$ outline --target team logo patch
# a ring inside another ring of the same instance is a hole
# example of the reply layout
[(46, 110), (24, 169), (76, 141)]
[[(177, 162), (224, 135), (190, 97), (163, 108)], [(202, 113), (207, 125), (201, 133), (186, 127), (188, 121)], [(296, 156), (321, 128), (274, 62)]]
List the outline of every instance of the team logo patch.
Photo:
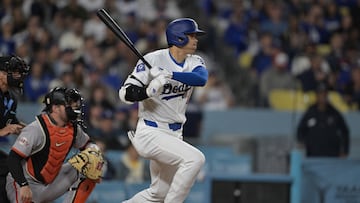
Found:
[(29, 143), (27, 139), (28, 138), (22, 137), (18, 140), (18, 141), (20, 145), (27, 146), (29, 145)]
[(142, 63), (141, 63), (137, 65), (136, 68), (136, 72), (146, 71), (145, 70), (145, 65)]
[(199, 57), (198, 59), (202, 65), (205, 65), (205, 63), (203, 59)]

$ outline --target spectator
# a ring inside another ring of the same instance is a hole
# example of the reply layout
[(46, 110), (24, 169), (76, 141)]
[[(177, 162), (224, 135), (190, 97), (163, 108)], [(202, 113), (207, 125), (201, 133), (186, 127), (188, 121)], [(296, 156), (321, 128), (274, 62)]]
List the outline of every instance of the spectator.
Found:
[(288, 28), (288, 25), (286, 21), (284, 21), (284, 10), (282, 5), (281, 4), (274, 1), (267, 1), (265, 6), (266, 12), (268, 18), (264, 20), (260, 23), (260, 31), (264, 32), (268, 32), (272, 34), (274, 37), (278, 39), (283, 37)]
[(13, 37), (13, 26), (14, 28), (13, 20), (11, 16), (6, 16), (1, 19), (0, 42), (0, 53), (7, 55), (14, 53), (15, 53), (15, 41)]
[(245, 10), (243, 7), (242, 3), (238, 3), (234, 5), (230, 20), (229, 19), (229, 24), (226, 28), (224, 32), (224, 42), (235, 49), (235, 56), (237, 56), (247, 49), (248, 45), (248, 23), (245, 14)]
[(73, 80), (75, 87), (81, 92), (85, 94), (83, 95), (89, 96), (85, 93), (88, 93), (87, 89), (88, 90), (90, 86), (89, 81), (87, 77), (88, 76), (88, 72), (86, 68), (86, 66), (83, 60), (81, 59), (74, 61), (73, 65), (72, 74)]
[(341, 114), (327, 99), (328, 93), (327, 85), (324, 83), (319, 83), (316, 90), (316, 102), (307, 109), (300, 121), (297, 131), (297, 140), (302, 148), (303, 146), (306, 152), (306, 156), (311, 157), (347, 157), (349, 153), (349, 130), (345, 120)]
[(65, 7), (63, 9), (64, 16), (69, 16), (67, 17), (70, 23), (73, 18), (82, 18), (80, 19), (85, 20), (87, 19), (89, 14), (85, 8), (81, 6), (78, 2), (80, 0), (69, 0), (69, 1)]
[(302, 49), (303, 51), (296, 52), (296, 54), (293, 58), (290, 65), (290, 73), (297, 77), (299, 75), (310, 68), (310, 57), (314, 54), (316, 54), (316, 45), (311, 43), (306, 43), (308, 44), (303, 45)]
[(105, 7), (104, 6), (104, 4), (106, 0), (77, 0), (77, 3), (85, 9), (86, 9), (86, 10), (88, 14), (92, 12), (94, 12), (95, 13), (97, 9)]
[(40, 103), (41, 98), (48, 92), (48, 88), (51, 78), (45, 71), (43, 66), (39, 63), (36, 60), (35, 62), (31, 64), (31, 72), (30, 76), (27, 77), (24, 82), (24, 88), (26, 100), (31, 102)]
[(339, 7), (338, 6), (335, 1), (330, 1), (326, 3), (324, 11), (324, 26), (329, 33), (333, 32), (338, 29), (341, 25), (341, 20), (342, 16), (341, 16)]
[(99, 126), (91, 131), (94, 137), (98, 137), (96, 138), (104, 141), (108, 149), (122, 150), (126, 147), (123, 141), (123, 136), (127, 137), (127, 136), (126, 132), (119, 129), (115, 128), (115, 123), (114, 112), (113, 114), (114, 109), (110, 109), (104, 108), (100, 116)]
[(79, 57), (84, 50), (85, 37), (83, 32), (84, 26), (84, 20), (81, 18), (74, 18), (69, 26), (70, 29), (62, 34), (59, 39), (59, 46), (61, 50), (64, 50), (69, 49), (74, 50), (75, 57)]
[(55, 14), (58, 10), (58, 8), (55, 2), (56, 1), (47, 0), (43, 1), (37, 0), (33, 0), (30, 7), (30, 15), (33, 16), (37, 16), (39, 17), (41, 22), (42, 22), (46, 25), (48, 25), (52, 23), (53, 18)]
[(219, 71), (213, 70), (209, 72), (209, 76), (207, 84), (202, 88), (196, 88), (194, 94), (194, 100), (202, 106), (204, 110), (223, 110), (231, 108), (234, 104), (234, 96), (232, 92), (229, 87), (221, 77), (219, 73)]
[(328, 43), (329, 41), (329, 34), (328, 30), (325, 29), (324, 24), (324, 12), (320, 5), (316, 4), (312, 4), (309, 10), (306, 14), (305, 20), (301, 23), (301, 28), (307, 35), (310, 41), (317, 44), (321, 44)]
[(360, 68), (359, 66), (355, 66), (357, 67), (352, 68), (351, 75), (351, 79), (350, 83), (346, 85), (344, 93), (344, 98), (348, 105), (350, 106), (354, 106), (358, 109), (356, 110), (360, 110)]
[(307, 38), (305, 33), (301, 31), (299, 23), (299, 19), (298, 17), (294, 15), (290, 15), (288, 18), (288, 28), (285, 33), (283, 37), (284, 37), (282, 43), (284, 50), (286, 50), (289, 55), (289, 59), (290, 57), (291, 59), (297, 55), (295, 54), (303, 54), (304, 50), (303, 48), (307, 43)]
[[(96, 14), (96, 12), (92, 12), (90, 17), (84, 24), (84, 35), (88, 37), (89, 36), (93, 36), (95, 39), (97, 43), (98, 43), (102, 42), (105, 37), (107, 27), (106, 26), (100, 19)], [(99, 8), (101, 8), (100, 6)]]
[(64, 72), (70, 72), (72, 69), (72, 64), (74, 60), (74, 50), (72, 49), (63, 49), (65, 50), (61, 50), (59, 58), (54, 62), (54, 69), (55, 73), (54, 73), (56, 77), (60, 77)]
[(16, 33), (21, 32), (25, 30), (27, 25), (27, 21), (30, 19), (26, 19), (26, 18), (23, 13), (20, 6), (15, 6), (17, 7), (12, 8), (11, 12), (13, 19), (13, 26), (14, 24), (13, 32)]
[(71, 71), (64, 71), (61, 75), (57, 77), (50, 81), (49, 88), (48, 88), (49, 90), (55, 87), (59, 87), (74, 88), (75, 86), (72, 73)]
[(258, 51), (254, 56), (252, 60), (252, 64), (251, 64), (253, 71), (255, 71), (257, 77), (260, 77), (261, 73), (265, 70), (270, 67), (272, 63), (272, 59), (274, 51), (274, 41), (273, 36), (269, 33), (262, 33), (259, 40), (260, 42)]
[(57, 11), (54, 15), (52, 19), (51, 24), (47, 25), (47, 28), (53, 37), (54, 39), (58, 39), (63, 35), (66, 30), (66, 26), (65, 15), (63, 12), (64, 11)]
[(117, 166), (118, 170), (117, 174), (117, 178), (128, 183), (141, 183), (145, 181), (150, 181), (150, 176), (149, 165), (148, 167), (149, 162), (144, 159), (140, 157), (138, 153), (131, 143), (132, 142), (128, 141), (128, 145), (125, 152), (123, 154), (121, 158), (120, 166)]
[(297, 85), (295, 84), (297, 83), (296, 79), (292, 76), (288, 70), (288, 55), (282, 52), (275, 54), (273, 61), (273, 65), (263, 73), (260, 77), (260, 83), (259, 87), (261, 104), (263, 104), (263, 106), (268, 107), (268, 103), (269, 95), (273, 89), (295, 89)]
[(328, 75), (328, 71), (325, 71), (323, 67), (322, 66), (324, 59), (321, 55), (317, 54), (310, 56), (310, 68), (298, 75), (297, 78), (300, 80), (303, 92), (304, 91), (315, 91), (316, 87), (319, 82), (326, 82)]

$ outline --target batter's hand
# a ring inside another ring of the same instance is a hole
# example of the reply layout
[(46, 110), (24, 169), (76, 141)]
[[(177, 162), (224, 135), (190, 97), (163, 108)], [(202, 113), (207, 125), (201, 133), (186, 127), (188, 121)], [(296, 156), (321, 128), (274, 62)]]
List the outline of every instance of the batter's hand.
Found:
[(148, 86), (146, 90), (147, 95), (150, 97), (152, 97), (160, 95), (162, 93), (164, 86), (168, 81), (168, 79), (163, 75), (159, 75), (159, 76), (153, 79)]
[(164, 69), (160, 67), (154, 67), (150, 69), (150, 75), (154, 78), (158, 77), (159, 75), (163, 75), (166, 77), (164, 78), (168, 78), (171, 79), (173, 75), (172, 72), (171, 72), (166, 69)]
[(32, 201), (32, 192), (29, 186), (27, 185), (28, 186), (24, 186), (20, 187), (20, 198), (22, 202), (27, 203), (31, 203)]

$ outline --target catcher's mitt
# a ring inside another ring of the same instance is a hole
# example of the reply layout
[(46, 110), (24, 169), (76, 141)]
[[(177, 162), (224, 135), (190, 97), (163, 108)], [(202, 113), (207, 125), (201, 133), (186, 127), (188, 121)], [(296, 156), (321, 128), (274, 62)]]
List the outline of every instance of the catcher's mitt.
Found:
[(97, 180), (101, 178), (102, 174), (102, 169), (104, 164), (104, 160), (102, 154), (99, 150), (95, 148), (89, 147), (70, 158), (68, 161), (72, 166), (82, 174), (88, 178), (92, 180)]

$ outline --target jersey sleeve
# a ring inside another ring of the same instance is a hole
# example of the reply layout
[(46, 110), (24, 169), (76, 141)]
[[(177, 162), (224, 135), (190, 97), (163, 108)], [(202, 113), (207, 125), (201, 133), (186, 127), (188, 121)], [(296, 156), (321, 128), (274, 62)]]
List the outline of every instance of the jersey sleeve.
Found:
[(189, 71), (193, 71), (195, 68), (200, 67), (206, 68), (206, 66), (205, 61), (202, 59), (203, 58), (197, 55), (192, 55), (191, 59), (192, 59), (190, 63), (191, 70)]
[(133, 71), (130, 76), (129, 75), (124, 84), (125, 85), (131, 84), (141, 87), (143, 87), (150, 83), (149, 70), (150, 70), (140, 59), (134, 68)]
[(20, 133), (11, 149), (19, 155), (25, 158), (29, 156), (34, 152), (35, 152), (39, 149), (41, 149), (43, 143), (45, 143), (45, 136), (43, 132), (42, 132), (38, 123), (34, 122), (23, 128), (21, 133)]

